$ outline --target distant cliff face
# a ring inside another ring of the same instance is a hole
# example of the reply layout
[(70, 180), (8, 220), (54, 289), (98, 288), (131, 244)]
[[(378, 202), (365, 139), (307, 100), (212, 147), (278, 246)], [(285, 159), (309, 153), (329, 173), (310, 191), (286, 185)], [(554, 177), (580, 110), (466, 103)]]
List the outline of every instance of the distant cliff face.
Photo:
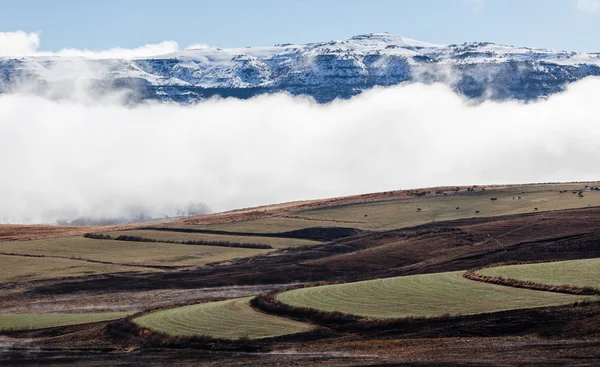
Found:
[(389, 86), (407, 82), (441, 82), (449, 85), (457, 92), (471, 99), (507, 100), (512, 99), (527, 101), (545, 97), (564, 90), (568, 84), (588, 76), (600, 76), (600, 54), (585, 54), (503, 46), (487, 43), (467, 43), (460, 45), (434, 45), (384, 33), (357, 36), (346, 40), (300, 45), (285, 45), (231, 49), (208, 48), (190, 49), (149, 59), (113, 60), (101, 60), (36, 57), (14, 59), (0, 58), (0, 92), (23, 88), (57, 97), (72, 90), (72, 86), (82, 82), (96, 91), (125, 90), (132, 92), (132, 102), (151, 100), (193, 103), (215, 96), (245, 98), (267, 93), (286, 92), (296, 95), (309, 95), (322, 104), (338, 98), (349, 98), (375, 86)]

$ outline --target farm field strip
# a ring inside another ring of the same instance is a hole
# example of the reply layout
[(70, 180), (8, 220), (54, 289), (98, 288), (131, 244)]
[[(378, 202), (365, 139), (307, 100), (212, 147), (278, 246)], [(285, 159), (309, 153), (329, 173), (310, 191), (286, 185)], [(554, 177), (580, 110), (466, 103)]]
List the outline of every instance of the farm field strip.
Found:
[[(110, 232), (103, 233), (115, 237), (123, 235), (134, 236), (154, 239), (160, 241), (190, 241), (225, 242), (243, 244), (260, 244), (269, 245), (275, 248), (284, 248), (320, 244), (320, 242), (308, 240), (289, 238), (261, 237), (260, 235), (252, 236), (225, 235), (221, 234), (190, 233), (180, 232), (174, 232), (154, 230), (130, 230), (126, 231)], [(178, 228), (185, 228), (183, 225)]]
[[(477, 217), (489, 217), (505, 215), (531, 213), (565, 209), (584, 208), (590, 206), (600, 206), (600, 191), (584, 191), (582, 199), (571, 193), (584, 190), (584, 184), (567, 185), (563, 184), (549, 185), (514, 187), (503, 189), (489, 189), (485, 191), (463, 192), (442, 196), (400, 199), (361, 204), (353, 204), (336, 207), (303, 211), (294, 213), (300, 216), (317, 219), (322, 218), (330, 218), (344, 220), (363, 221), (352, 225), (356, 228), (367, 230), (384, 230), (415, 226), (435, 221), (441, 221)], [(493, 203), (490, 198), (497, 198)], [(559, 193), (565, 189), (566, 193)]]
[(305, 288), (284, 292), (276, 296), (279, 301), (296, 307), (307, 307), (330, 312), (337, 311), (360, 316), (376, 318), (433, 317), (445, 315), (461, 315), (485, 313), (516, 309), (550, 306), (573, 303), (579, 301), (600, 298), (596, 297), (570, 295), (513, 288), (468, 280), (463, 277), (464, 272), (450, 272), (389, 278), (352, 283)]
[(588, 287), (600, 289), (600, 257), (594, 259), (574, 260), (544, 263), (532, 264), (512, 265), (487, 268), (478, 270), (477, 273), (482, 275), (494, 277), (500, 277), (543, 284), (559, 286)]
[(271, 250), (239, 248), (233, 248), (214, 246), (172, 244), (91, 239), (77, 236), (77, 237), (54, 238), (50, 239), (12, 242), (0, 242), (0, 252), (37, 255), (67, 257), (110, 262), (121, 264), (129, 264), (163, 266), (185, 266), (202, 265), (208, 263), (261, 254)]
[(293, 218), (277, 217), (271, 217), (267, 218), (257, 219), (217, 224), (193, 225), (183, 225), (178, 223), (162, 225), (167, 228), (187, 228), (205, 230), (218, 230), (232, 232), (240, 232), (255, 233), (259, 235), (262, 233), (277, 233), (286, 232), (313, 227), (344, 227), (353, 228), (357, 226), (354, 223), (332, 222), (318, 220), (309, 220)]
[(123, 318), (131, 314), (127, 312), (110, 312), (108, 313), (57, 314), (18, 314), (0, 315), (0, 330), (23, 330), (40, 329), (52, 327), (73, 325), (112, 320)]
[(139, 272), (141, 271), (148, 272), (156, 271), (156, 269), (97, 263), (93, 263), (71, 259), (44, 257), (11, 256), (7, 255), (0, 255), (0, 283), (25, 281), (36, 280), (104, 274), (110, 273)]
[(156, 331), (172, 335), (192, 336), (201, 335), (224, 339), (237, 339), (245, 337), (252, 339), (258, 339), (310, 331), (315, 327), (311, 325), (263, 313), (253, 309), (249, 304), (251, 297), (192, 305), (160, 311), (139, 317), (134, 320), (140, 326)]

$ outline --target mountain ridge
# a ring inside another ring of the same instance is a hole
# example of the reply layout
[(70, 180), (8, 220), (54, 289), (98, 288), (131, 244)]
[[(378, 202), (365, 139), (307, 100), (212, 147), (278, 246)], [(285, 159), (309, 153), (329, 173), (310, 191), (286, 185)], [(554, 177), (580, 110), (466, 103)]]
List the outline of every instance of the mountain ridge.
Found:
[(472, 99), (511, 100), (531, 101), (563, 91), (569, 83), (591, 76), (600, 76), (600, 53), (581, 53), (534, 48), (505, 46), (487, 42), (469, 42), (458, 45), (438, 45), (384, 33), (372, 33), (352, 37), (344, 40), (310, 43), (302, 45), (282, 44), (269, 47), (222, 48), (209, 47), (191, 48), (149, 58), (108, 59), (72, 58), (53, 56), (38, 56), (15, 58), (0, 58), (0, 92), (9, 92), (27, 85), (34, 85), (30, 90), (44, 91), (56, 89), (55, 85), (70, 85), (86, 79), (97, 91), (108, 91), (116, 89), (131, 91), (131, 103), (152, 100), (189, 104), (204, 100), (213, 96), (247, 98), (266, 93), (287, 92), (293, 95), (309, 95), (322, 104), (338, 98), (349, 98), (375, 86), (390, 86), (408, 82), (445, 83), (458, 93)]

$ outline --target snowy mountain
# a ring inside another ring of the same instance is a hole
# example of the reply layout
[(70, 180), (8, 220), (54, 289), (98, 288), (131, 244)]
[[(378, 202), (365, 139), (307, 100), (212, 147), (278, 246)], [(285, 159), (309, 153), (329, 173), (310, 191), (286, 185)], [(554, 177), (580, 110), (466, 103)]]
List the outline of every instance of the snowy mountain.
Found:
[(385, 33), (373, 33), (344, 40), (298, 45), (286, 44), (267, 47), (189, 49), (151, 58), (137, 59), (101, 60), (54, 57), (0, 58), (0, 92), (23, 88), (57, 97), (85, 81), (86, 85), (98, 91), (121, 89), (133, 92), (133, 101), (153, 100), (192, 103), (214, 96), (246, 98), (260, 94), (285, 91), (295, 95), (308, 95), (323, 103), (339, 98), (348, 98), (375, 86), (388, 86), (406, 82), (445, 82), (459, 93), (473, 99), (516, 100), (530, 100), (545, 97), (563, 90), (569, 83), (588, 76), (600, 76), (600, 53), (590, 54), (496, 45), (491, 43), (466, 43), (459, 45), (438, 45), (413, 40)]

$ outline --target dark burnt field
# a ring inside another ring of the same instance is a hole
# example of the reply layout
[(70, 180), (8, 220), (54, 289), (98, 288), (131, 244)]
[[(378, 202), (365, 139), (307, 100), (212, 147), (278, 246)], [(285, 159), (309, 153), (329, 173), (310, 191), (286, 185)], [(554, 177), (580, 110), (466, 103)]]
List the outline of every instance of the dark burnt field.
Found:
[[(292, 234), (298, 238), (326, 238), (331, 241), (317, 246), (297, 247), (208, 267), (151, 273), (123, 273), (68, 279), (41, 280), (0, 286), (0, 308), (30, 313), (50, 309), (60, 311), (90, 308), (103, 311), (157, 308), (205, 300), (250, 295), (303, 283), (322, 282), (345, 282), (385, 277), (473, 269), (500, 263), (551, 261), (600, 257), (600, 207), (429, 223), (416, 227), (380, 232), (361, 230), (305, 229)], [(351, 365), (458, 366), (600, 365), (600, 304), (588, 304), (508, 311), (468, 316), (410, 320), (393, 323), (382, 323), (360, 328), (336, 323), (313, 332), (263, 340), (231, 342), (185, 339), (147, 340), (138, 330), (119, 321), (27, 331), (5, 331), (0, 334), (0, 364), (8, 366), (44, 365), (61, 366), (158, 366), (162, 365), (195, 366), (251, 365), (258, 366), (287, 365), (344, 366)]]

